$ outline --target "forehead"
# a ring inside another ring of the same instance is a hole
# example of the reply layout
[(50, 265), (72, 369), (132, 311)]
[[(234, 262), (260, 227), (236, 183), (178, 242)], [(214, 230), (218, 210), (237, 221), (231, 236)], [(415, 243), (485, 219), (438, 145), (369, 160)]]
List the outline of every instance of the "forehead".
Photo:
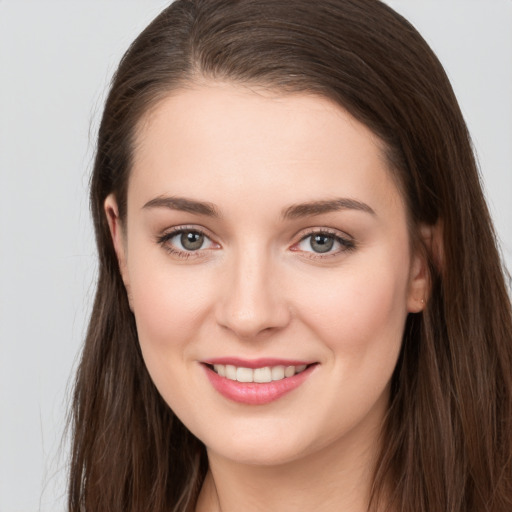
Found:
[(138, 126), (129, 195), (140, 202), (161, 194), (190, 196), (191, 190), (203, 200), (214, 202), (243, 195), (259, 198), (274, 196), (273, 191), (278, 190), (282, 203), (304, 201), (331, 194), (358, 195), (395, 201), (401, 199), (392, 179), (385, 156), (383, 143), (372, 132), (343, 109), (326, 98), (307, 94), (283, 94), (226, 83), (210, 83), (175, 91), (155, 105), (141, 120)]

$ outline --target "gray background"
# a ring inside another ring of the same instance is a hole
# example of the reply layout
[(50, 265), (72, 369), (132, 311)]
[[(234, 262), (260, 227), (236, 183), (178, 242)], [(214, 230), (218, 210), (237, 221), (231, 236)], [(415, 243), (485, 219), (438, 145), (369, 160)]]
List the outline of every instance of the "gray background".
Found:
[[(67, 444), (62, 438), (71, 381), (94, 292), (95, 254), (87, 201), (87, 187), (97, 126), (107, 84), (120, 56), (137, 33), (168, 3), (162, 0), (116, 1), (109, 0), (55, 1), (0, 0), (0, 449), (0, 512), (64, 511)], [(440, 57), (451, 78), (470, 129), (480, 161), (484, 184), (509, 269), (512, 263), (512, 0), (404, 0), (388, 2), (415, 24)]]

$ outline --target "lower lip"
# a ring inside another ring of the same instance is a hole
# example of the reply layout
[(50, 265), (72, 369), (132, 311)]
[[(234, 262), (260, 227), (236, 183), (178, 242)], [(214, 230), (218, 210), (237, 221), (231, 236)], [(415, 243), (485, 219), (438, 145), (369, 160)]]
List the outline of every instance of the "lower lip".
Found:
[(316, 365), (312, 365), (296, 375), (279, 380), (266, 383), (243, 383), (225, 378), (220, 376), (208, 366), (203, 364), (207, 376), (215, 390), (226, 398), (235, 402), (251, 405), (262, 405), (270, 403), (278, 399), (297, 388), (310, 376), (313, 370)]

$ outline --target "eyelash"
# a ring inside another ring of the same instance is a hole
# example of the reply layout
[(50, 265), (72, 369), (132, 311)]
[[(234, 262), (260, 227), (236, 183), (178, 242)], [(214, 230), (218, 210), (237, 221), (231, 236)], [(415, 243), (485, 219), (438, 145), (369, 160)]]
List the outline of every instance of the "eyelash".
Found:
[[(349, 237), (341, 237), (338, 232), (323, 228), (324, 229), (312, 229), (303, 235), (298, 242), (296, 242), (289, 250), (306, 253), (306, 257), (317, 260), (336, 256), (342, 253), (352, 251), (356, 249), (355, 241)], [(174, 237), (187, 233), (193, 233), (202, 236), (212, 244), (217, 244), (201, 229), (197, 227), (179, 226), (157, 237), (156, 241), (160, 245), (169, 253), (180, 258), (185, 259), (201, 256), (204, 251), (209, 249), (185, 250), (181, 250), (169, 243)], [(335, 243), (339, 244), (339, 248), (333, 252), (330, 249), (323, 254), (319, 252), (302, 250), (297, 247), (314, 236), (325, 236), (333, 239)]]
[(346, 252), (350, 252), (356, 249), (356, 243), (350, 236), (343, 237), (336, 231), (323, 228), (313, 228), (301, 236), (300, 240), (292, 246), (291, 251), (301, 251), (298, 246), (310, 239), (309, 245), (313, 236), (325, 236), (333, 239), (335, 243), (339, 244), (339, 248), (334, 251), (329, 250), (328, 252), (322, 253), (311, 251), (302, 251), (306, 257), (317, 260), (334, 257)]
[(157, 237), (157, 243), (161, 245), (167, 252), (183, 259), (187, 259), (200, 256), (202, 251), (207, 249), (189, 250), (181, 250), (169, 243), (174, 237), (187, 233), (193, 233), (202, 236), (211, 243), (215, 244), (207, 234), (202, 229), (195, 227), (181, 226), (172, 229), (172, 230)]

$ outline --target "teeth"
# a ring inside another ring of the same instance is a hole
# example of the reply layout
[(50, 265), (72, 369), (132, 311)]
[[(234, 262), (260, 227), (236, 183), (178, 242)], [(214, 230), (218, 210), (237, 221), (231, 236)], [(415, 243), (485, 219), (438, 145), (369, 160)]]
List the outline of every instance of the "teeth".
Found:
[(254, 381), (253, 374), (253, 370), (248, 368), (240, 367), (238, 367), (236, 371), (236, 380), (239, 382), (252, 382)]
[(225, 377), (226, 375), (226, 366), (224, 365), (214, 365), (214, 369), (220, 376)]
[(255, 382), (258, 383), (268, 383), (268, 382), (281, 380), (285, 378), (291, 377), (298, 373), (300, 373), (306, 369), (307, 365), (291, 366), (283, 366), (265, 367), (253, 369), (242, 367), (237, 367), (230, 365), (214, 364), (213, 368), (216, 373), (222, 377), (240, 382), (247, 383)]
[(287, 366), (284, 371), (284, 374), (286, 378), (291, 377), (295, 374), (295, 367), (293, 366)]
[(271, 368), (271, 377), (273, 381), (283, 379), (285, 376), (285, 367), (283, 366), (276, 366)]
[[(225, 368), (225, 377), (231, 380), (237, 380), (236, 377), (237, 371), (235, 366), (230, 365), (226, 365)], [(218, 365), (221, 366), (223, 365)]]
[(253, 378), (254, 382), (262, 383), (271, 382), (272, 380), (271, 370), (270, 367), (265, 367), (261, 368), (258, 368), (253, 370)]

